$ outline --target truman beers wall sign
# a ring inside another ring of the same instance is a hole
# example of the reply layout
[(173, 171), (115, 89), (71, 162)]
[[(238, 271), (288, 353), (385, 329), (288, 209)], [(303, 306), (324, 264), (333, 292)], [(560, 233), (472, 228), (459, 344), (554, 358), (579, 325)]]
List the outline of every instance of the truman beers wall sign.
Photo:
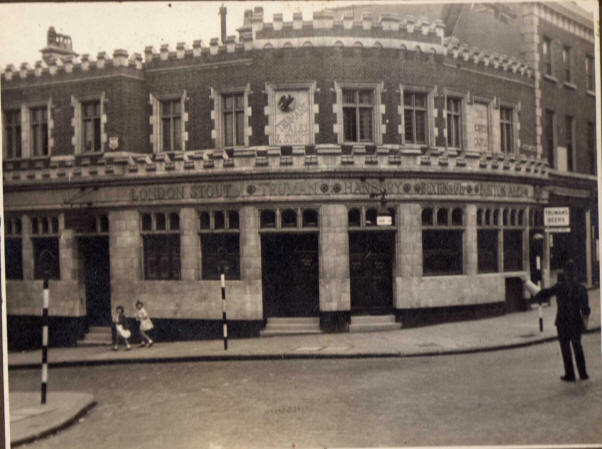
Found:
[(464, 197), (502, 199), (534, 199), (534, 187), (527, 185), (479, 182), (402, 180), (387, 180), (383, 183), (372, 186), (373, 182), (368, 183), (357, 180), (276, 180), (270, 181), (219, 183), (193, 183), (137, 187), (129, 189), (129, 200), (135, 202), (229, 199), (246, 199), (284, 197), (304, 197), (361, 196), (379, 192), (384, 187), (390, 197), (418, 196), (439, 197)]

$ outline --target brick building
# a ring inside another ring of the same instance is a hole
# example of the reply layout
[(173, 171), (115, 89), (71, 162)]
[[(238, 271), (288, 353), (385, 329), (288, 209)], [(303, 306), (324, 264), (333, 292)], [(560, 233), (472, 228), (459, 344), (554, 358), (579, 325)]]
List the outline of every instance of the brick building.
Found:
[[(231, 334), (255, 336), (282, 318), (294, 318), (323, 331), (349, 331), (366, 316), (381, 316), (406, 326), (432, 321), (501, 313), (524, 307), (521, 275), (549, 284), (556, 276), (554, 261), (570, 252), (582, 265), (585, 282), (596, 282), (594, 242), (597, 234), (596, 183), (593, 159), (595, 137), (581, 138), (594, 120), (592, 25), (571, 10), (521, 3), (500, 26), (500, 44), (520, 35), (519, 55), (474, 47), (470, 32), (461, 41), (458, 30), (492, 11), (454, 5), (433, 6), (430, 17), (393, 12), (346, 10), (317, 12), (311, 21), (296, 13), (289, 23), (279, 14), (266, 21), (261, 8), (246, 12), (238, 37), (225, 35), (209, 43), (145, 49), (144, 56), (117, 49), (111, 55), (75, 55), (70, 38), (49, 30), (42, 60), (34, 65), (8, 66), (2, 75), (3, 151), (8, 328), (12, 344), (35, 344), (43, 273), (50, 275), (53, 344), (72, 344), (92, 326), (109, 326), (111, 309), (121, 303), (131, 316), (135, 300), (142, 300), (154, 318), (158, 340), (215, 337), (221, 335), (220, 271), (226, 271)], [(571, 233), (551, 239), (543, 228), (543, 208), (550, 205), (571, 206)], [(543, 37), (551, 39), (552, 72), (548, 74), (541, 49)], [(557, 59), (557, 49), (569, 46), (570, 75)], [(547, 139), (545, 121), (549, 110), (554, 116), (552, 144)], [(571, 116), (569, 139), (563, 126)]]

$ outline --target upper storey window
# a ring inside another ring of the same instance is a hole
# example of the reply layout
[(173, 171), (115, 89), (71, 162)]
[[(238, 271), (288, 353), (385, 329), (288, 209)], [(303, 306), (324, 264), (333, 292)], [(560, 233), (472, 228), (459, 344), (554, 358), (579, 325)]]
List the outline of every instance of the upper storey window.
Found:
[(101, 151), (101, 114), (100, 101), (91, 101), (82, 104), (83, 136), (84, 147), (86, 152), (96, 152)]
[(590, 55), (586, 55), (585, 62), (585, 74), (586, 80), (585, 78), (586, 89), (590, 91), (595, 91), (594, 62), (594, 58)]
[(501, 145), (501, 151), (504, 153), (509, 153), (513, 152), (513, 109), (509, 107), (500, 107), (500, 123)]
[(562, 58), (564, 69), (564, 81), (568, 83), (572, 82), (571, 63), (571, 47), (567, 46), (564, 46), (563, 49), (562, 54)]
[(542, 46), (543, 59), (544, 69), (544, 74), (552, 76), (552, 57), (551, 52), (552, 42), (550, 38), (544, 36)]
[(405, 143), (422, 144), (426, 144), (427, 140), (427, 95), (424, 93), (404, 92), (404, 119)]
[(225, 147), (240, 146), (244, 146), (244, 113), (245, 109), (244, 104), (244, 93), (236, 93), (234, 94), (226, 94), (222, 96), (223, 112), (223, 136)]
[(162, 143), (162, 147), (163, 151), (178, 151), (182, 150), (182, 120), (181, 99), (176, 99), (174, 100), (166, 100), (161, 102)]
[(366, 89), (343, 89), (343, 118), (344, 140), (348, 142), (373, 142), (374, 138), (374, 126), (373, 122), (374, 112), (374, 91)]
[(22, 157), (21, 142), (21, 114), (19, 110), (14, 110), (10, 111), (6, 111), (4, 115), (4, 122), (5, 158), (9, 159)]
[(48, 135), (48, 111), (46, 106), (42, 107), (31, 108), (31, 136), (32, 154), (34, 157), (39, 156), (46, 156), (49, 154)]
[(447, 125), (447, 143), (448, 147), (457, 148), (461, 146), (462, 139), (461, 130), (461, 100), (458, 98), (452, 98), (448, 97), (446, 103)]

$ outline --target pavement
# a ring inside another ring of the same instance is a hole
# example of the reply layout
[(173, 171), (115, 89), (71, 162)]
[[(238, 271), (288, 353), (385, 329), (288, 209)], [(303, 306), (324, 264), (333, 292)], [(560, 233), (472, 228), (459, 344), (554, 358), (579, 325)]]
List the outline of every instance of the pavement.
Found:
[[(407, 357), (444, 355), (509, 349), (557, 340), (555, 324), (556, 303), (553, 299), (550, 305), (543, 305), (543, 332), (539, 328), (539, 313), (537, 305), (530, 310), (477, 320), (456, 322), (390, 331), (358, 333), (297, 335), (238, 339), (230, 339), (226, 351), (222, 339), (161, 343), (157, 343), (151, 348), (132, 347), (131, 351), (125, 351), (122, 346), (116, 353), (110, 346), (58, 348), (50, 348), (48, 352), (49, 367), (89, 366), (113, 364), (243, 360), (274, 360), (291, 359)], [(67, 392), (49, 393), (47, 404), (40, 405), (40, 393), (10, 393), (11, 442), (13, 446), (35, 440), (59, 430), (80, 419), (96, 403), (90, 395)], [(40, 368), (41, 350), (8, 353), (9, 371)], [(588, 291), (591, 310), (588, 332), (599, 332), (601, 323), (600, 290), (596, 289)]]

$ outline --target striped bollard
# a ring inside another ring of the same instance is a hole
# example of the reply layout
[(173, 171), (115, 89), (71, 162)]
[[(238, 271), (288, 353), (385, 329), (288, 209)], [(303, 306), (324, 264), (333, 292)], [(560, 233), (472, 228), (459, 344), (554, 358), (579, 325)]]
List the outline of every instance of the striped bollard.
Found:
[(48, 368), (47, 364), (48, 360), (47, 356), (48, 340), (48, 318), (49, 296), (49, 288), (48, 277), (45, 275), (43, 283), (43, 292), (42, 331), (42, 361), (41, 384), (41, 403), (46, 404), (47, 383), (48, 379)]
[(223, 332), (224, 346), (224, 350), (228, 350), (228, 327), (226, 309), (226, 303), (225, 280), (225, 274), (221, 273), (220, 277), (221, 285), (222, 309)]

